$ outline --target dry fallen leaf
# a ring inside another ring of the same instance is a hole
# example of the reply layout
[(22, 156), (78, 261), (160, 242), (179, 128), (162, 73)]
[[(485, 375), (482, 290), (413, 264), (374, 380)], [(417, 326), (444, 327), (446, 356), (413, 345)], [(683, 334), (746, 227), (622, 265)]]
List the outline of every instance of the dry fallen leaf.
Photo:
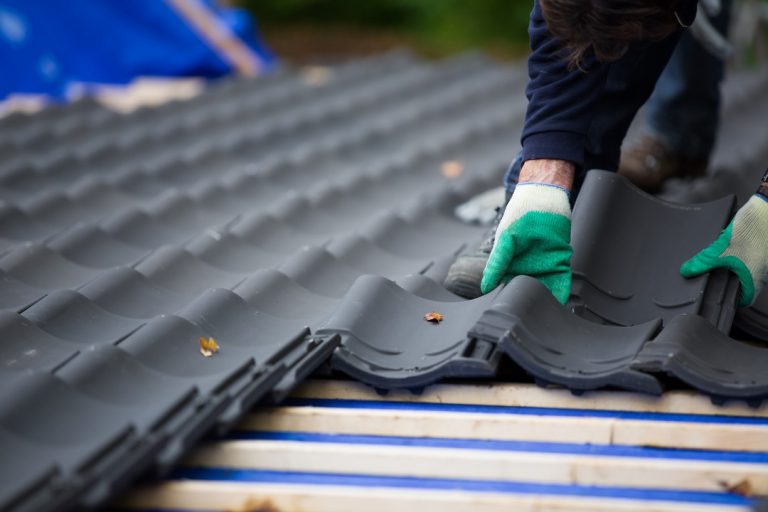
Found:
[(201, 354), (205, 357), (210, 357), (219, 351), (220, 348), (216, 341), (211, 337), (206, 338), (201, 336), (199, 340), (200, 350)]
[(438, 324), (444, 319), (444, 316), (440, 313), (432, 311), (424, 315), (424, 320), (427, 320), (426, 321), (437, 325)]
[(741, 496), (746, 497), (750, 497), (754, 495), (753, 491), (752, 486), (749, 480), (745, 479), (732, 484), (727, 482), (720, 482), (721, 487), (727, 492), (735, 494)]
[(227, 509), (227, 512), (279, 512), (279, 510), (273, 503), (268, 500), (264, 500), (253, 498), (248, 498), (242, 506), (232, 509)]
[(306, 84), (315, 87), (320, 87), (328, 85), (333, 78), (333, 71), (331, 68), (324, 66), (306, 66), (301, 70), (302, 78)]
[(445, 178), (450, 179), (455, 179), (459, 177), (463, 174), (464, 166), (460, 161), (452, 160), (444, 162), (441, 167), (441, 173)]

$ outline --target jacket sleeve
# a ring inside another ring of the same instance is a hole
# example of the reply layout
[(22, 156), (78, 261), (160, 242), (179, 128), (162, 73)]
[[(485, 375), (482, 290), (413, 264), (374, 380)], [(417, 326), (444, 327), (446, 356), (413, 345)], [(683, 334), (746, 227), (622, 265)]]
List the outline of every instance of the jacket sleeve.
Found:
[(588, 131), (591, 124), (594, 107), (604, 90), (608, 66), (597, 62), (592, 55), (587, 55), (581, 69), (570, 70), (564, 56), (562, 43), (550, 33), (543, 18), (538, 0), (535, 0), (529, 27), (531, 53), (528, 61), (529, 81), (526, 91), (528, 105), (522, 137), (523, 160), (540, 159), (555, 159), (569, 161), (581, 167), (584, 161), (584, 148)]

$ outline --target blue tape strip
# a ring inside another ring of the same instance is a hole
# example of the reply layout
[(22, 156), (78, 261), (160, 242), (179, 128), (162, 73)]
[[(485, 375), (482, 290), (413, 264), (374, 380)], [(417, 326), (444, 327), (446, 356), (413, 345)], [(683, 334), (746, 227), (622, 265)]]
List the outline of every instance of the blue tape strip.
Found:
[(626, 446), (517, 441), (474, 440), (439, 438), (415, 438), (392, 436), (377, 436), (326, 434), (295, 432), (234, 431), (227, 435), (224, 440), (260, 440), (347, 444), (375, 445), (501, 451), (569, 454), (576, 455), (588, 455), (614, 457), (633, 457), (657, 459), (692, 460), (700, 461), (768, 464), (768, 452), (741, 452), (706, 450), (684, 450)]
[(282, 405), (295, 406), (303, 406), (356, 409), (399, 410), (410, 410), (440, 412), (451, 412), (497, 414), (578, 417), (628, 419), (655, 421), (729, 424), (768, 425), (768, 418), (764, 418), (740, 416), (727, 416), (688, 414), (579, 409), (527, 407), (429, 403), (420, 403), (388, 401), (377, 401), (326, 399), (288, 399)]
[(545, 495), (602, 498), (629, 499), (649, 501), (663, 501), (750, 506), (753, 500), (737, 495), (725, 493), (608, 487), (596, 487), (520, 482), (484, 481), (356, 475), (228, 469), (220, 468), (186, 468), (173, 471), (169, 478), (205, 481), (216, 481), (311, 485), (321, 485), (441, 490), (493, 493)]

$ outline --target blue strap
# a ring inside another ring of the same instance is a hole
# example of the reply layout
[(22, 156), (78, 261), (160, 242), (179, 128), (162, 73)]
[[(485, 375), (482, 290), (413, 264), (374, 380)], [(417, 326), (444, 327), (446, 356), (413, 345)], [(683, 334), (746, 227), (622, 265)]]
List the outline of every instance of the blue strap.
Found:
[(301, 472), (291, 472), (192, 467), (173, 471), (169, 478), (202, 481), (246, 482), (324, 486), (380, 487), (403, 489), (419, 489), (495, 493), (625, 499), (695, 503), (722, 504), (741, 506), (748, 506), (752, 504), (752, 500), (738, 495), (718, 492), (684, 491), (657, 489), (614, 487), (580, 486), (561, 484), (547, 484), (524, 482), (422, 478)]

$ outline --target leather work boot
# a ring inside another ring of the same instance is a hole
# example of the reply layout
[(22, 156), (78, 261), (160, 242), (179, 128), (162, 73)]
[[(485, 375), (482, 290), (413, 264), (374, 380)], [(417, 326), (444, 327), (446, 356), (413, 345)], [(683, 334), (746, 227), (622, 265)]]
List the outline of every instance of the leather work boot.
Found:
[(660, 140), (650, 134), (643, 134), (633, 145), (622, 152), (618, 173), (627, 178), (636, 186), (649, 193), (656, 193), (660, 191), (665, 181), (672, 178), (693, 178), (705, 175), (708, 165), (708, 158), (691, 158), (675, 154)]
[(495, 233), (505, 208), (500, 207), (492, 224), (484, 234), (482, 238), (478, 243), (468, 246), (466, 250), (460, 254), (450, 268), (444, 281), (444, 285), (447, 290), (466, 299), (473, 299), (482, 295), (480, 287), (484, 270), (494, 244)]

